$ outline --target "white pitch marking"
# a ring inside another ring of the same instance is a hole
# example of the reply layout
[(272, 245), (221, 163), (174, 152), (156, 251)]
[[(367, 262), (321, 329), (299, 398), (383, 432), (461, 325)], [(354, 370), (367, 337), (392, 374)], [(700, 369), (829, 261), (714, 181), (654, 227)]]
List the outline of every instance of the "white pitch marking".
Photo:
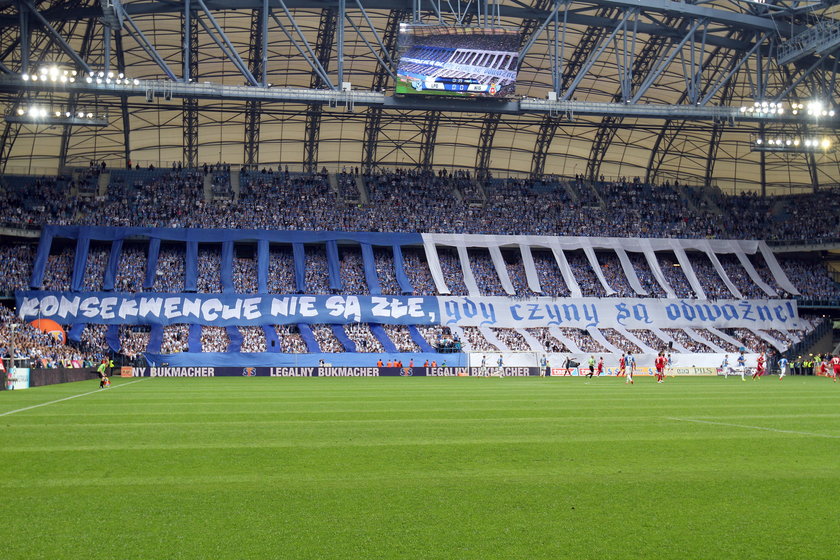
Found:
[(810, 432), (779, 429), (757, 426), (730, 423), (693, 419), (669, 417), (666, 419), (677, 421), (689, 422), (707, 424), (752, 429), (779, 433), (783, 433), (818, 437), (836, 439), (840, 439), (840, 435), (823, 434)]
[[(96, 390), (59, 399), (14, 410), (0, 413), (0, 417), (9, 415), (33, 409), (44, 406), (61, 402), (96, 393), (102, 392), (101, 388)], [(124, 383), (110, 387), (113, 389), (144, 381), (144, 379)]]

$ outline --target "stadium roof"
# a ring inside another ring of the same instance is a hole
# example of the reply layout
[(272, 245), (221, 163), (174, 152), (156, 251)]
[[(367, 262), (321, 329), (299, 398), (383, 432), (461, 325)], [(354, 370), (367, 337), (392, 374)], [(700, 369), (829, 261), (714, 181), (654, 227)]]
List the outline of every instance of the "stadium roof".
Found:
[[(562, 2), (547, 0), (504, 0), (498, 4), (364, 0), (249, 0), (123, 1), (68, 0), (60, 1), (3, 0), (0, 6), (0, 91), (7, 115), (33, 102), (54, 110), (108, 114), (108, 127), (47, 126), (6, 122), (2, 128), (0, 163), (7, 172), (54, 172), (62, 166), (87, 165), (90, 160), (105, 160), (113, 168), (132, 163), (163, 165), (176, 161), (245, 163), (315, 169), (418, 167), (488, 170), (495, 176), (540, 174), (640, 177), (651, 181), (717, 185), (726, 190), (792, 192), (840, 183), (837, 152), (810, 154), (751, 151), (756, 136), (837, 138), (835, 121), (819, 124), (805, 118), (762, 121), (720, 117), (714, 109), (752, 105), (757, 101), (802, 102), (818, 98), (829, 104), (836, 95), (834, 35), (840, 36), (832, 3), (725, 1), (683, 3), (660, 0), (598, 0)], [(400, 22), (421, 21), (503, 26), (521, 31), (522, 60), (514, 98), (507, 103), (394, 98), (391, 62)], [(154, 87), (141, 85), (126, 96), (42, 85), (22, 91), (21, 75), (51, 63), (67, 69), (103, 71), (108, 57), (110, 69), (141, 80), (159, 80)], [(270, 101), (262, 76), (274, 93), (290, 87), (324, 91), (348, 81), (355, 91), (384, 91), (384, 101), (334, 102), (324, 104), (301, 94), (287, 101)], [(257, 97), (249, 102), (243, 95), (181, 95), (177, 87), (189, 70), (194, 82), (250, 87)], [(544, 100), (551, 90), (580, 110), (537, 108), (520, 98)], [(192, 30), (192, 41), (184, 41), (184, 26)], [(669, 113), (677, 105), (695, 113)], [(607, 104), (589, 111), (584, 106), (589, 102)], [(339, 26), (340, 10), (346, 10), (345, 26)], [(184, 7), (191, 8), (190, 22), (185, 24)], [(28, 49), (20, 48), (28, 27)], [(185, 64), (187, 50), (195, 56)], [(453, 15), (451, 6), (465, 8)], [(263, 28), (267, 31), (263, 58)]]

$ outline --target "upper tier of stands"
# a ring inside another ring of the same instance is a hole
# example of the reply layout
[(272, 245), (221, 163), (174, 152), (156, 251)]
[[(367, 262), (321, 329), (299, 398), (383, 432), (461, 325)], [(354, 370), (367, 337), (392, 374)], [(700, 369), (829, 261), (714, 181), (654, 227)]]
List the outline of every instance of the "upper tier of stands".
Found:
[[(718, 190), (666, 185), (652, 186), (634, 180), (590, 182), (573, 179), (490, 179), (478, 181), (467, 172), (439, 173), (400, 170), (363, 176), (357, 182), (350, 172), (332, 185), (328, 175), (281, 172), (240, 172), (224, 166), (206, 169), (151, 169), (111, 171), (106, 194), (80, 198), (69, 177), (49, 178), (4, 177), (0, 209), (2, 225), (31, 228), (47, 224), (84, 225), (372, 231), (564, 235), (620, 237), (653, 237), (812, 240), (840, 239), (840, 197), (836, 188), (813, 194), (761, 198), (752, 193), (729, 197)], [(212, 197), (205, 203), (205, 174), (209, 174), (210, 193), (231, 188), (231, 173), (239, 174), (239, 196)], [(360, 185), (367, 193), (361, 197)]]

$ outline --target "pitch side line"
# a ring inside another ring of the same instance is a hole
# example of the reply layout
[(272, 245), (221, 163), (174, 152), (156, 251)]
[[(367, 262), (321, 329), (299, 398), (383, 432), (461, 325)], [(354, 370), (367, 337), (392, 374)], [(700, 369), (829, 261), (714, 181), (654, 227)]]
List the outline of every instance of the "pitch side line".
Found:
[[(67, 397), (44, 403), (34, 405), (2, 413), (0, 413), (0, 417), (9, 415), (53, 404), (100, 392), (103, 390), (101, 388), (96, 390)], [(140, 380), (132, 381), (114, 386), (110, 389), (114, 389), (146, 380), (141, 378)]]
[(840, 439), (840, 435), (823, 434), (810, 432), (789, 430), (779, 429), (757, 426), (729, 423), (695, 419), (668, 417), (667, 419), (675, 421), (698, 423), (742, 428), (759, 430), (773, 432), (808, 436), (835, 439)]

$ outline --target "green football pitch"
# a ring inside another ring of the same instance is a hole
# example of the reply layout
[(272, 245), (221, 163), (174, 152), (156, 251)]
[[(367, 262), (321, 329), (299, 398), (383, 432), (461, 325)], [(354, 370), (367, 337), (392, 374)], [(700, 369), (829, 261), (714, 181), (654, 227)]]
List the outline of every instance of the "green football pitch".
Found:
[(661, 385), (646, 377), (627, 387), (621, 379), (549, 378), (237, 378), (116, 380), (112, 389), (97, 391), (95, 381), (0, 393), (0, 516), (4, 535), (0, 559), (217, 559), (432, 558), (437, 559), (642, 558), (837, 558), (840, 551), (840, 385), (823, 378), (766, 378), (757, 382), (717, 378), (678, 378)]

